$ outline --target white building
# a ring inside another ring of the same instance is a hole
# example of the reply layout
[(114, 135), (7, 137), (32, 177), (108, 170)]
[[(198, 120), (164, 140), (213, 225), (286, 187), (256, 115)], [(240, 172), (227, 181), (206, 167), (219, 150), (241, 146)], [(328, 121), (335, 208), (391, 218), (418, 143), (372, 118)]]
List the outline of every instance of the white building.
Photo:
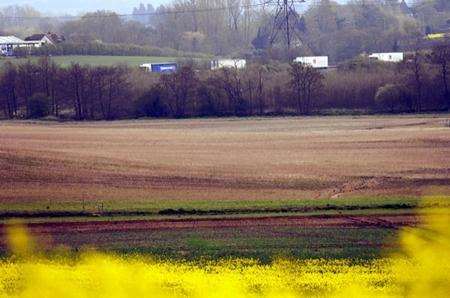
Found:
[(0, 54), (5, 56), (9, 56), (13, 55), (13, 52), (15, 48), (25, 45), (25, 41), (21, 39), (14, 36), (0, 36)]
[(26, 41), (14, 36), (0, 36), (0, 55), (7, 56), (11, 56), (13, 55), (16, 48), (20, 48), (27, 47), (27, 48), (38, 47), (42, 45), (42, 41)]
[(312, 67), (318, 69), (325, 69), (329, 67), (329, 65), (328, 56), (306, 56), (304, 57), (298, 57), (293, 61), (296, 63), (301, 63)]
[(402, 62), (404, 59), (404, 53), (400, 52), (392, 52), (388, 53), (374, 53), (369, 56), (369, 58), (374, 59), (385, 62)]
[(244, 69), (246, 66), (246, 60), (242, 59), (217, 59), (219, 60), (215, 60), (211, 61), (211, 69), (214, 70), (223, 68), (227, 68)]
[(40, 47), (47, 44), (53, 45), (54, 43), (49, 34), (36, 34), (25, 38), (25, 40), (27, 43), (31, 43), (36, 47)]

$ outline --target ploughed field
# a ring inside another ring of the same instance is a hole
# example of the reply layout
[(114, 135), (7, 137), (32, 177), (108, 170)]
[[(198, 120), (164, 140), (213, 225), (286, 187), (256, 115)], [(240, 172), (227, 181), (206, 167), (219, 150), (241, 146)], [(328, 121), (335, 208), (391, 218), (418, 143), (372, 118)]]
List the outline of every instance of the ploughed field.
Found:
[[(354, 257), (362, 258), (379, 256), (380, 252), (396, 248), (394, 238), (399, 227), (418, 224), (415, 211), (424, 196), (433, 196), (432, 205), (448, 205), (450, 190), (450, 132), (448, 115), (388, 116), (171, 120), (65, 123), (0, 121), (0, 222), (19, 217), (30, 222), (30, 231), (44, 247), (52, 248), (62, 245), (78, 250), (87, 247), (124, 252), (147, 252), (170, 257), (209, 257), (244, 256), (268, 260), (276, 256), (345, 258)], [(0, 233), (0, 251), (5, 251), (4, 233)]]
[(431, 192), (448, 193), (450, 182), (450, 128), (445, 125), (448, 116), (390, 117), (321, 117), (299, 118), (138, 121), (77, 123), (25, 122), (0, 122), (0, 201), (3, 206), (24, 204), (25, 209), (34, 206), (57, 210), (59, 204), (70, 206), (100, 202), (125, 208), (140, 205), (150, 207), (177, 201), (211, 201), (211, 208), (217, 201), (260, 200), (338, 199), (344, 197), (385, 196), (421, 196)]

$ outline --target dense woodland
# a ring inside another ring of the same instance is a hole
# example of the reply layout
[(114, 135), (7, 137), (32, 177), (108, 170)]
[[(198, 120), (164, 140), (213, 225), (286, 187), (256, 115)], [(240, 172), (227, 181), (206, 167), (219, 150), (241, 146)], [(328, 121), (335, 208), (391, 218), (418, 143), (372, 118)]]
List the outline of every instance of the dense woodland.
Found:
[(301, 64), (287, 64), (276, 62), (268, 64), (252, 63), (244, 70), (228, 69), (198, 71), (194, 63), (186, 63), (175, 74), (162, 74), (148, 73), (123, 66), (107, 67), (91, 67), (74, 64), (66, 68), (59, 67), (47, 57), (41, 58), (38, 63), (27, 62), (18, 65), (6, 63), (0, 74), (0, 106), (5, 118), (33, 118), (50, 117), (62, 119), (89, 120), (107, 120), (144, 117), (173, 117), (177, 118), (211, 116), (294, 115), (304, 115), (349, 112), (354, 113), (377, 113), (442, 111), (450, 108), (449, 78), (450, 48), (448, 43), (436, 47), (430, 52), (415, 52), (402, 63), (385, 63), (368, 60), (362, 56), (340, 65), (338, 69), (320, 71)]
[[(309, 0), (304, 4), (296, 5), (299, 13), (295, 37), (293, 41), (292, 53), (287, 53), (281, 39), (270, 43), (271, 32), (274, 22), (274, 6), (258, 5), (266, 1), (248, 0), (175, 0), (172, 4), (155, 8), (142, 5), (127, 16), (120, 16), (112, 12), (100, 11), (89, 13), (78, 17), (54, 18), (47, 18), (31, 7), (16, 6), (0, 9), (0, 34), (16, 34), (21, 38), (34, 33), (51, 31), (65, 36), (67, 43), (74, 46), (69, 50), (67, 45), (65, 50), (82, 54), (96, 48), (94, 44), (117, 44), (126, 47), (132, 45), (156, 49), (160, 52), (174, 51), (201, 53), (216, 55), (242, 57), (253, 57), (258, 56), (277, 59), (285, 59), (297, 55), (328, 55), (333, 63), (350, 59), (364, 52), (395, 51), (414, 50), (418, 40), (427, 34), (447, 30), (450, 26), (450, 0), (416, 0), (407, 7), (399, 0), (350, 0), (345, 4), (339, 4), (330, 0)], [(125, 55), (133, 51), (116, 47), (114, 53)], [(63, 51), (59, 48), (53, 55)], [(83, 50), (83, 45), (90, 48)]]

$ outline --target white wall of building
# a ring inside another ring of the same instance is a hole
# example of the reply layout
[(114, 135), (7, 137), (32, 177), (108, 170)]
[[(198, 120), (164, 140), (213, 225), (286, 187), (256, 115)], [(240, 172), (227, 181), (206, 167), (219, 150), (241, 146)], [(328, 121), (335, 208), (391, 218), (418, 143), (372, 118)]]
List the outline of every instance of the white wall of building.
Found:
[(223, 68), (231, 68), (242, 69), (246, 67), (246, 60), (242, 59), (217, 59), (219, 60), (215, 60), (211, 61), (211, 69), (213, 70)]
[(402, 62), (404, 59), (404, 53), (400, 52), (392, 52), (388, 53), (374, 53), (369, 56), (369, 58), (370, 58), (385, 62)]
[(321, 69), (328, 68), (329, 66), (328, 56), (306, 56), (304, 57), (298, 57), (293, 61), (296, 63), (300, 63), (311, 66), (312, 67)]
[(28, 48), (39, 47), (51, 41), (47, 39), (43, 39), (40, 41), (25, 41), (14, 36), (0, 36), (0, 54), (3, 55), (13, 55), (13, 53), (14, 49), (19, 48), (27, 47)]
[(141, 64), (140, 67), (142, 69), (148, 72), (151, 72), (152, 70), (152, 64), (150, 63), (143, 63), (145, 64)]

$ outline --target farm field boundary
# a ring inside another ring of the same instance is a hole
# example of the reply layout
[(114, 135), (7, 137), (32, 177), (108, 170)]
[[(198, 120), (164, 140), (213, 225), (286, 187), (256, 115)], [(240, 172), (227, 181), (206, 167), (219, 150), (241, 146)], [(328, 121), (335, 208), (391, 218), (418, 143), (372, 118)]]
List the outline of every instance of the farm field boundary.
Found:
[(51, 205), (44, 202), (32, 204), (14, 204), (0, 203), (0, 222), (19, 218), (29, 221), (66, 221), (81, 220), (86, 221), (158, 219), (163, 218), (173, 218), (180, 217), (184, 218), (227, 217), (258, 217), (271, 216), (322, 215), (352, 214), (367, 215), (384, 213), (399, 214), (408, 213), (415, 209), (421, 208), (450, 207), (450, 196), (438, 196), (436, 197), (429, 197), (426, 205), (421, 204), (421, 198), (411, 197), (401, 197), (373, 198), (367, 197), (334, 199), (326, 200), (322, 199), (318, 200), (298, 199), (300, 200), (252, 201), (159, 201), (134, 203), (129, 205), (125, 204), (121, 205), (116, 202), (103, 202), (97, 203), (79, 202), (68, 204)]

